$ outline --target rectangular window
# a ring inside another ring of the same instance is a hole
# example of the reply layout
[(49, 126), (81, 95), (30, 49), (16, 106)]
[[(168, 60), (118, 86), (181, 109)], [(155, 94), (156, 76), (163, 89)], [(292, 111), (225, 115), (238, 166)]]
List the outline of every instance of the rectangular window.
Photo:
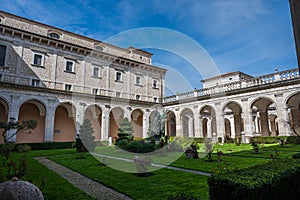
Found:
[(117, 98), (121, 98), (121, 92), (116, 92), (116, 96)]
[(114, 80), (118, 81), (122, 81), (122, 73), (120, 72), (116, 72), (116, 79)]
[(72, 85), (69, 84), (65, 84), (65, 90), (67, 91), (71, 91), (72, 89)]
[(6, 54), (7, 47), (3, 45), (0, 45), (0, 66), (5, 66), (5, 62)]
[(94, 66), (93, 69), (93, 76), (96, 77), (100, 77), (100, 67)]
[(98, 95), (98, 91), (100, 91), (96, 88), (93, 88), (92, 91), (93, 96), (94, 95)]
[(141, 76), (136, 76), (136, 85), (141, 85)]
[(31, 85), (35, 87), (39, 87), (40, 85), (40, 80), (34, 79), (32, 79), (31, 84)]
[(67, 60), (66, 62), (65, 71), (68, 72), (73, 72), (74, 73), (75, 72), (74, 68), (75, 70), (75, 62), (70, 60)]
[(136, 95), (136, 100), (141, 100), (141, 95)]
[(38, 66), (44, 66), (44, 55), (42, 54), (34, 53), (33, 56), (33, 65)]
[(157, 80), (153, 80), (153, 88), (158, 89), (158, 81)]
[(158, 102), (158, 98), (157, 97), (153, 97), (153, 102), (157, 103)]

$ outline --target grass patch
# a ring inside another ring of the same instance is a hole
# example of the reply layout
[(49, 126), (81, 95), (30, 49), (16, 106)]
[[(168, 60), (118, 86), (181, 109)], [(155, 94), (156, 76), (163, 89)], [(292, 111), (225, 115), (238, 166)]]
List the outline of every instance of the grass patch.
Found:
[[(146, 177), (138, 177), (131, 173), (127, 173), (113, 169), (107, 166), (99, 165), (99, 161), (89, 154), (86, 155), (86, 159), (80, 160), (75, 160), (74, 155), (68, 154), (67, 155), (49, 156), (48, 158), (54, 161), (80, 173), (92, 179), (108, 186), (115, 190), (127, 195), (134, 199), (166, 199), (171, 195), (183, 193), (187, 193), (204, 199), (208, 199), (207, 177), (184, 172), (166, 169), (162, 169), (152, 172), (153, 175)], [(113, 162), (119, 162), (120, 165), (122, 163), (128, 167), (128, 163), (123, 161), (117, 161), (112, 159), (108, 159), (108, 163)]]
[[(72, 155), (69, 153), (74, 153), (76, 149), (65, 149), (63, 150), (53, 150), (33, 151), (25, 153), (11, 153), (10, 159), (17, 161), (23, 156), (25, 156), (28, 162), (28, 171), (26, 175), (21, 178), (21, 180), (29, 181), (37, 186), (41, 186), (44, 181), (44, 187), (42, 190), (43, 195), (45, 200), (62, 199), (70, 200), (73, 199), (93, 199), (93, 198), (75, 187), (67, 181), (41, 164), (32, 157), (37, 156), (55, 155), (59, 154)], [(1, 162), (0, 169), (2, 168), (2, 161), (1, 159), (0, 164)], [(2, 169), (5, 174), (6, 170)]]

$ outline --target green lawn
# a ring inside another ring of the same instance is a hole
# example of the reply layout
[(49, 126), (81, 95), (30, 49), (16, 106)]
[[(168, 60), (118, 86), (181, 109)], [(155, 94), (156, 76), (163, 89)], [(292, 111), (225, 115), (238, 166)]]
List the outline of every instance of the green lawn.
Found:
[[(37, 161), (33, 159), (34, 156), (38, 156), (57, 155), (62, 154), (67, 155), (74, 152), (74, 149), (67, 149), (63, 150), (55, 150), (33, 151), (25, 153), (11, 153), (10, 159), (17, 161), (23, 156), (25, 156), (27, 160), (28, 164), (28, 173), (20, 179), (25, 180), (32, 182), (37, 186), (41, 186), (43, 182), (45, 183), (42, 191), (45, 200), (63, 199), (67, 200), (78, 199), (93, 199), (93, 198), (75, 187), (55, 173), (48, 169), (42, 165)], [(5, 174), (6, 170), (2, 168), (2, 158), (0, 162), (1, 163), (0, 168)]]
[[(128, 173), (113, 169), (109, 167), (100, 165), (98, 161), (92, 156), (88, 154), (86, 155), (86, 159), (75, 159), (76, 155), (66, 154), (67, 155), (49, 156), (48, 158), (67, 167), (108, 186), (135, 199), (167, 199), (168, 196), (180, 193), (186, 193), (201, 197), (204, 199), (208, 199), (207, 177), (183, 172), (166, 169), (162, 169), (152, 172), (153, 174), (147, 177), (138, 177), (132, 173)], [(110, 164), (114, 160), (107, 160)], [(116, 161), (122, 165), (122, 161)], [(126, 162), (126, 166), (131, 165)]]
[[(132, 173), (127, 173), (122, 171), (135, 171), (135, 164), (114, 159), (106, 158), (107, 167), (100, 164), (96, 157), (86, 153), (86, 159), (75, 159), (77, 154), (75, 149), (66, 149), (64, 150), (55, 150), (33, 151), (26, 153), (12, 153), (11, 159), (16, 160), (26, 155), (28, 163), (28, 174), (21, 179), (31, 181), (36, 185), (41, 185), (43, 179), (45, 179), (45, 187), (42, 189), (45, 199), (91, 199), (93, 198), (73, 186), (65, 180), (42, 165), (32, 158), (38, 156), (45, 156), (50, 159), (82, 174), (90, 178), (129, 196), (134, 199), (167, 199), (168, 196), (180, 193), (187, 193), (204, 199), (208, 199), (208, 194), (207, 177), (185, 172), (151, 167), (152, 175), (148, 177), (138, 177)], [(223, 145), (215, 145), (213, 156), (214, 161), (209, 163), (205, 157), (198, 159), (187, 159), (182, 152), (170, 152), (165, 155), (150, 155), (154, 163), (169, 164), (176, 167), (185, 168), (214, 173), (218, 167), (217, 157), (216, 153), (221, 150), (227, 156), (222, 156), (223, 162), (227, 163), (229, 169), (237, 169), (245, 168), (270, 161), (270, 154), (278, 150), (280, 158), (289, 157), (297, 152), (300, 152), (300, 145), (285, 145), (283, 148), (276, 144), (261, 146), (258, 154), (255, 154), (249, 144), (243, 144), (239, 146), (232, 144), (227, 144)], [(96, 152), (102, 154), (129, 159), (133, 159), (136, 154), (124, 152), (113, 147), (104, 146), (102, 147), (97, 147)], [(118, 166), (119, 170), (112, 169), (110, 166)], [(203, 149), (203, 143), (199, 146)]]

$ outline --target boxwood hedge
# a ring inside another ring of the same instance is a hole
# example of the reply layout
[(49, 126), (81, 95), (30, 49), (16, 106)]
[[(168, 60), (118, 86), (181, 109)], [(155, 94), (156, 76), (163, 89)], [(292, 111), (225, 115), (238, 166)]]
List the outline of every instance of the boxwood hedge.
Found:
[(300, 161), (295, 159), (283, 159), (281, 160), (271, 161), (265, 164), (259, 165), (253, 167), (240, 170), (219, 175), (213, 175), (208, 180), (210, 200), (223, 200), (227, 199), (234, 200), (239, 200), (243, 199), (248, 200), (253, 199), (264, 200), (295, 199), (299, 199), (300, 195), (300, 191), (299, 187), (300, 183)]

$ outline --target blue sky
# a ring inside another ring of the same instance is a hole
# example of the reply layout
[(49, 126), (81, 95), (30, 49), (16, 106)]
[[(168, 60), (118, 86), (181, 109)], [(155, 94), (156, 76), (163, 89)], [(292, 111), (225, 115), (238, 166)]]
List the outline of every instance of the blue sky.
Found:
[[(275, 72), (275, 68), (283, 70), (297, 67), (295, 48), (288, 0), (168, 0), (79, 0), (75, 1), (71, 0), (0, 0), (0, 9), (27, 18), (100, 40), (104, 41), (119, 33), (133, 29), (147, 27), (159, 27), (179, 32), (196, 41), (210, 57), (218, 69), (220, 73), (235, 71), (241, 71), (254, 76)], [(187, 61), (188, 59), (162, 49), (146, 48), (153, 53), (153, 64), (169, 69), (170, 73), (166, 78), (167, 84), (172, 92), (181, 92), (195, 88), (201, 88), (200, 81), (204, 76)], [(202, 65), (202, 69), (210, 68)], [(137, 41), (132, 41), (132, 47)], [(193, 48), (186, 51), (193, 51)]]

